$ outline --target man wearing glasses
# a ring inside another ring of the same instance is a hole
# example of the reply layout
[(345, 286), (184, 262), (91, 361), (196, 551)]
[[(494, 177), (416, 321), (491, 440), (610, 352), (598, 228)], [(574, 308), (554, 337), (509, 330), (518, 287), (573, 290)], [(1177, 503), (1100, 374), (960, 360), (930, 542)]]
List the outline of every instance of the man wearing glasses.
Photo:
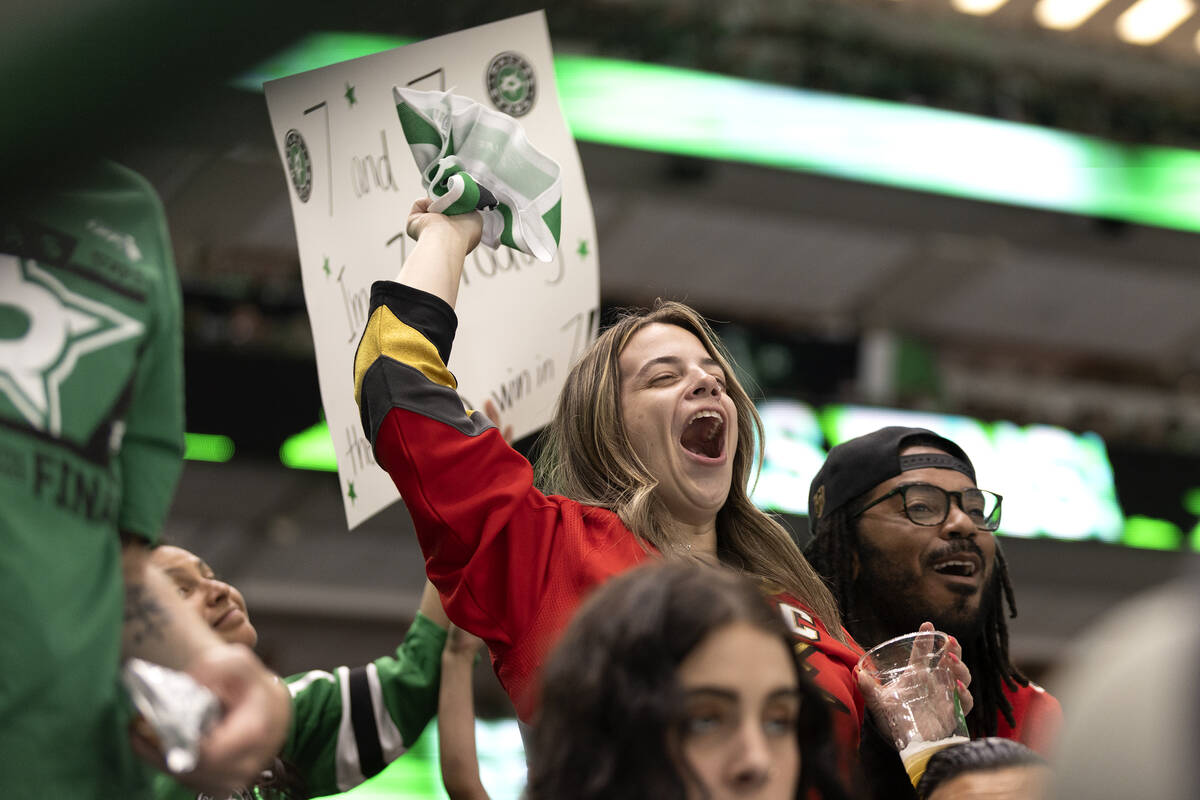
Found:
[[(805, 554), (828, 584), (839, 604), (846, 627), (864, 649), (916, 629), (926, 620), (958, 639), (972, 678), (971, 690), (976, 704), (966, 719), (973, 737), (998, 736), (1019, 741), (1045, 754), (1062, 718), (1058, 700), (1027, 679), (1009, 659), (1005, 606), (1015, 616), (1014, 596), (1003, 555), (994, 534), (1001, 522), (1001, 495), (977, 488), (974, 469), (966, 453), (954, 443), (929, 430), (890, 426), (834, 446), (812, 483), (809, 496), (809, 527), (813, 537)], [(864, 752), (864, 767), (871, 761)]]

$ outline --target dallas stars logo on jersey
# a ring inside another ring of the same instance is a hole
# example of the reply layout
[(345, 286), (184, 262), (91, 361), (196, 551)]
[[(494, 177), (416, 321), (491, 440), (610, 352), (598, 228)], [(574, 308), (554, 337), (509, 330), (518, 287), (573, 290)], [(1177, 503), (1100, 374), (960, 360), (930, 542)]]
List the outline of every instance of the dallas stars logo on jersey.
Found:
[(72, 291), (35, 262), (10, 255), (0, 255), (0, 391), (32, 427), (57, 437), (62, 435), (61, 385), (70, 377), (82, 356), (142, 334), (144, 327), (142, 323), (108, 306)]

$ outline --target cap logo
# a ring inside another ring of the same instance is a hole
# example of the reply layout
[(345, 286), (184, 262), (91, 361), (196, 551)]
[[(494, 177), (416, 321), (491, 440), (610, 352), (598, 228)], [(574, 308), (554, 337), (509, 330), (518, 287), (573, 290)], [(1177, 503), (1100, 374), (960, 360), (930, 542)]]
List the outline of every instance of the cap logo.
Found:
[(825, 505), (825, 487), (822, 483), (815, 492), (812, 499), (812, 512), (815, 518), (819, 518), (823, 516)]

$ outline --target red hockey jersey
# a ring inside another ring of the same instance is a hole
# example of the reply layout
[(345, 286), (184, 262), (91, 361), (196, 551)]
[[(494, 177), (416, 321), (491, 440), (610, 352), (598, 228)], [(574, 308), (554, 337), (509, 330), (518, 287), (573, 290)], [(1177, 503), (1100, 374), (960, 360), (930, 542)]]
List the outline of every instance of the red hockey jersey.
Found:
[[(441, 594), (449, 617), (459, 626), (481, 637), (489, 646), (495, 671), (523, 720), (530, 720), (537, 705), (537, 675), (544, 659), (589, 590), (657, 553), (629, 530), (614, 513), (536, 490), (529, 462), (505, 443), (499, 430), (481, 413), (465, 410), (446, 365), (456, 322), (452, 308), (430, 295), (395, 283), (379, 282), (372, 289), (372, 315), (356, 355), (356, 391), (365, 432), (373, 444), (377, 462), (390, 473), (411, 514), (430, 578)], [(841, 752), (855, 754), (864, 709), (851, 672), (861, 652), (846, 633), (847, 645), (837, 640), (804, 604), (785, 594), (773, 598), (794, 634), (805, 671), (831, 702)]]

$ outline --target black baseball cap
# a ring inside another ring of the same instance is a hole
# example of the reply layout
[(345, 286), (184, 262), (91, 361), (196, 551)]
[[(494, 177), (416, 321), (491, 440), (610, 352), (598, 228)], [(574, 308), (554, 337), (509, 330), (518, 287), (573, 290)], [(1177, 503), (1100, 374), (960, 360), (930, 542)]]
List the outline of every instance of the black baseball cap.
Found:
[[(839, 444), (831, 449), (824, 463), (811, 483), (809, 495), (809, 531), (815, 535), (817, 521), (887, 480), (909, 470), (925, 468), (944, 468), (959, 471), (975, 481), (975, 471), (966, 453), (955, 443), (927, 429), (896, 426), (889, 426)], [(900, 456), (900, 452), (911, 443), (937, 447), (946, 454), (925, 453)]]

